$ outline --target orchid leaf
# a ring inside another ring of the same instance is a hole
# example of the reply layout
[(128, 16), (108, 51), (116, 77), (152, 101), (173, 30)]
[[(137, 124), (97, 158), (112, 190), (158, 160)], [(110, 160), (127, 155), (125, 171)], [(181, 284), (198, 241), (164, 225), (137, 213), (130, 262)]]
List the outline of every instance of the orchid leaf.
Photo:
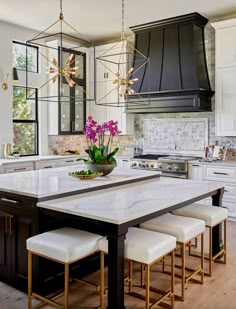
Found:
[(107, 160), (110, 161), (110, 160), (119, 150), (119, 148), (115, 148), (107, 157)]

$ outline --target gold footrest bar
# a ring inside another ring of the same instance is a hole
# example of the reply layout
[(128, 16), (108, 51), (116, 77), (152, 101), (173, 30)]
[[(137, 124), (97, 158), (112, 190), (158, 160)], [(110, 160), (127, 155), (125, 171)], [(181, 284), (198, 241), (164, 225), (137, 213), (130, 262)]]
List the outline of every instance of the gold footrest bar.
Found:
[[(200, 274), (204, 271), (203, 270), (201, 267), (199, 268), (194, 271), (188, 276), (185, 277), (186, 284), (189, 280), (193, 280), (193, 278), (192, 277), (198, 274)], [(199, 281), (195, 279), (194, 280), (194, 281), (198, 282), (202, 284), (203, 282), (199, 280)]]
[(85, 285), (95, 288), (98, 293), (100, 290), (100, 285), (92, 283), (82, 279), (72, 278), (71, 278), (73, 281), (84, 284)]
[[(42, 296), (35, 293), (32, 293), (32, 299), (35, 298), (40, 300), (44, 302), (45, 305), (47, 303), (57, 308), (63, 309), (64, 307), (64, 306), (57, 303), (53, 301)], [(41, 303), (40, 305), (42, 305)]]

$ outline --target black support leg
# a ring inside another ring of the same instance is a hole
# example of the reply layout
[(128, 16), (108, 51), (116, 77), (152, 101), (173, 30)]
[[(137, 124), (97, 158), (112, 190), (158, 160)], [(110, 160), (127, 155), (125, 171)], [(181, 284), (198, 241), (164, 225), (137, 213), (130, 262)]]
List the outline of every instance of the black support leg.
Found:
[[(213, 256), (219, 252), (221, 248), (222, 240), (222, 226), (221, 224), (216, 226), (213, 229), (213, 235), (212, 252)], [(217, 192), (217, 194), (212, 196), (212, 205), (217, 206), (222, 206), (222, 199), (224, 191), (224, 189), (219, 189)]]
[(125, 309), (124, 302), (124, 246), (125, 234), (116, 237), (112, 236), (108, 236), (108, 250), (109, 254), (108, 255), (108, 305), (107, 309)]

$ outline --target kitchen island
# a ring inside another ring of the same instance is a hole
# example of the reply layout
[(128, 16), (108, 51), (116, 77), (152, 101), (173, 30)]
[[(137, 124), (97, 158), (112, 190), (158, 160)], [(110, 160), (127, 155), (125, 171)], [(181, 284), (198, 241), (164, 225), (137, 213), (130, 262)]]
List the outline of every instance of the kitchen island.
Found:
[[(88, 192), (109, 188), (116, 186), (125, 186), (134, 182), (145, 181), (151, 180), (159, 177), (160, 173), (156, 172), (140, 171), (135, 171), (124, 169), (115, 169), (113, 173), (107, 176), (98, 178), (91, 180), (81, 180), (70, 177), (68, 173), (85, 167), (76, 165), (75, 166), (38, 170), (16, 173), (4, 174), (0, 175), (0, 280), (26, 291), (27, 289), (27, 262), (26, 239), (34, 235), (66, 225), (77, 228), (83, 228), (77, 218), (68, 217), (55, 212), (52, 214), (47, 214), (37, 207), (37, 202)], [(63, 273), (59, 266), (44, 259), (40, 258), (35, 260), (33, 271), (36, 284), (36, 288), (44, 288), (41, 292), (46, 294), (62, 283)], [(75, 264), (75, 273), (85, 275), (92, 270), (98, 268), (99, 260), (96, 256), (90, 259), (95, 263), (90, 263), (88, 268), (88, 261)], [(101, 226), (100, 232), (105, 235)], [(88, 222), (82, 223), (86, 226)]]
[[(38, 174), (26, 174), (36, 172), (28, 172), (22, 173), (22, 179), (37, 179), (36, 183), (26, 186), (20, 185), (16, 188), (10, 188), (10, 179), (6, 186), (4, 192), (2, 179), (0, 176), (0, 194), (10, 194), (12, 200), (18, 202), (17, 197), (24, 196), (25, 201), (34, 199), (35, 227), (34, 234), (61, 226), (68, 225), (107, 236), (109, 245), (108, 268), (108, 309), (124, 309), (124, 244), (125, 236), (130, 226), (135, 226), (146, 220), (211, 196), (214, 205), (221, 206), (223, 191), (223, 185), (220, 184), (169, 178), (159, 178), (158, 172), (154, 172), (135, 170), (122, 170), (116, 169), (112, 174), (95, 181), (76, 181), (78, 194), (76, 194), (76, 186), (72, 186), (72, 180), (66, 176), (64, 171), (58, 169), (54, 175), (53, 170), (47, 171), (37, 171), (44, 174), (44, 178)], [(214, 228), (214, 242), (213, 249), (214, 253), (219, 251), (220, 243), (219, 228)], [(61, 180), (64, 184), (69, 183), (64, 189), (60, 184), (60, 176), (68, 180)], [(1, 196), (1, 210), (5, 200), (10, 198)], [(34, 270), (37, 277), (42, 262), (38, 262), (39, 268)], [(22, 211), (26, 204), (18, 205)], [(41, 275), (41, 284), (46, 276)], [(15, 229), (10, 228), (13, 234), (17, 232)], [(48, 183), (39, 183), (44, 179)], [(78, 191), (78, 182), (82, 187)], [(37, 193), (31, 187), (38, 188)], [(23, 237), (20, 241), (23, 249), (23, 241)], [(50, 183), (52, 187), (44, 187)], [(28, 234), (24, 231), (24, 237)], [(68, 190), (74, 195), (72, 197)], [(44, 173), (49, 173), (46, 177)], [(51, 181), (46, 179), (51, 177)], [(53, 178), (55, 183), (53, 187)]]

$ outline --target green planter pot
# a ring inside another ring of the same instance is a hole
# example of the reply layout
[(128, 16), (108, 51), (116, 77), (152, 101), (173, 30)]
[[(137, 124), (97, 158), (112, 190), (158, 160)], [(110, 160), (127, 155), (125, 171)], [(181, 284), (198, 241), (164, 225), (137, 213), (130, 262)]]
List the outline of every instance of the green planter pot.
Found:
[(115, 167), (115, 165), (113, 164), (86, 164), (88, 170), (90, 170), (94, 172), (103, 173), (103, 176), (105, 176), (111, 173)]

